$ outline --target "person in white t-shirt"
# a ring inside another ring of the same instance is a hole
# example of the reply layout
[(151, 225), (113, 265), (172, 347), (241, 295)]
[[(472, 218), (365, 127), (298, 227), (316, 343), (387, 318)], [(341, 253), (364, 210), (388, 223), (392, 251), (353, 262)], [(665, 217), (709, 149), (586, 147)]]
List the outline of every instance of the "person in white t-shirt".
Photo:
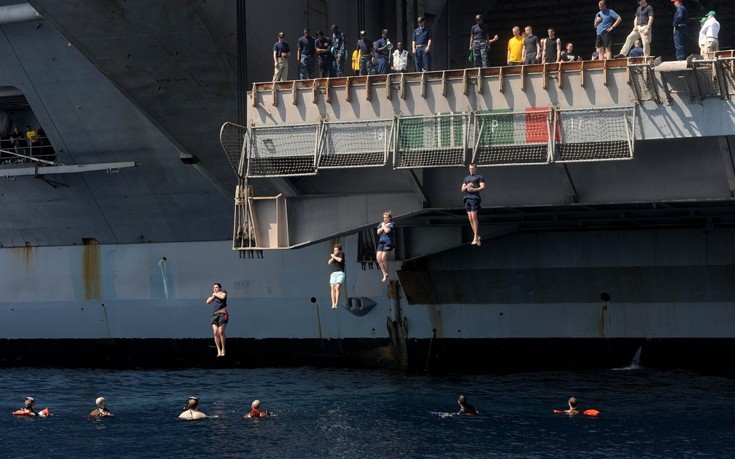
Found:
[(402, 73), (407, 71), (408, 59), (408, 51), (404, 49), (402, 42), (397, 42), (396, 47), (392, 54), (392, 61), (391, 70), (394, 72)]

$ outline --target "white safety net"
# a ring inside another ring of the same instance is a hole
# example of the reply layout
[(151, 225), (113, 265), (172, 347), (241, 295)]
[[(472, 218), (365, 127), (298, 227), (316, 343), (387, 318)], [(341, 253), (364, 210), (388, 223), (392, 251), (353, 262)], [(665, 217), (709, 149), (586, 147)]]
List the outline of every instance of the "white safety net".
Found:
[(247, 132), (247, 127), (228, 122), (222, 125), (220, 133), (220, 141), (229, 162), (235, 173), (240, 176), (244, 176), (245, 172), (242, 166), (241, 161), (244, 153), (243, 149)]
[(554, 162), (573, 162), (632, 159), (633, 155), (635, 106), (566, 110), (557, 110), (556, 114), (557, 118), (556, 124), (559, 135), (557, 139), (554, 158)]
[(440, 114), (432, 116), (414, 116), (402, 117), (398, 119), (397, 139), (394, 160), (395, 169), (461, 166), (465, 165), (465, 153), (467, 146), (467, 139), (469, 120), (469, 115), (461, 114)]
[(319, 168), (342, 168), (382, 166), (386, 164), (389, 150), (391, 146), (394, 120), (387, 120), (358, 121), (350, 122), (330, 122), (324, 124), (318, 165)]
[(552, 113), (552, 108), (537, 108), (522, 112), (512, 112), (504, 110), (481, 111), (475, 115), (474, 142), (472, 161), (480, 166), (499, 166), (545, 164), (549, 162), (550, 140)]
[(303, 125), (289, 125), (258, 127), (250, 128), (250, 137), (247, 170), (247, 177), (279, 177), (309, 175), (315, 175), (317, 171), (315, 159), (320, 128), (320, 124), (307, 124)]

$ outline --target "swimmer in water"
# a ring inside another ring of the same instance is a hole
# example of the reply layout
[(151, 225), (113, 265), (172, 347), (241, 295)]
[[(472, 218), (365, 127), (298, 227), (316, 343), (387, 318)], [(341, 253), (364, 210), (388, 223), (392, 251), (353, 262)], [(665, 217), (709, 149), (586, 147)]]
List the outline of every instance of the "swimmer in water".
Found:
[(575, 397), (570, 397), (569, 401), (568, 399), (568, 404), (569, 408), (566, 410), (564, 410), (565, 413), (571, 415), (576, 415), (580, 413), (577, 409), (578, 401)]
[(104, 397), (98, 397), (95, 402), (97, 408), (90, 413), (90, 417), (102, 417), (113, 416), (113, 414), (107, 409), (106, 404)]
[(179, 415), (179, 419), (188, 420), (194, 420), (203, 419), (207, 417), (203, 412), (198, 411), (199, 399), (192, 396), (188, 398), (188, 402), (187, 406), (183, 412)]
[(12, 413), (15, 415), (22, 416), (33, 416), (46, 417), (51, 415), (49, 408), (45, 408), (40, 411), (36, 411), (35, 406), (35, 398), (28, 396), (25, 401), (23, 408), (22, 408)]
[(458, 406), (459, 404), (460, 409), (457, 415), (466, 415), (470, 416), (474, 415), (478, 415), (479, 413), (472, 405), (468, 403), (465, 395), (459, 395), (457, 400)]
[(17, 411), (31, 416), (35, 416), (39, 414), (35, 411), (35, 400), (34, 398), (29, 396), (25, 401), (24, 404), (23, 408)]
[(251, 411), (243, 417), (249, 419), (264, 417), (270, 416), (271, 414), (269, 411), (260, 409), (260, 400), (254, 400), (251, 404)]

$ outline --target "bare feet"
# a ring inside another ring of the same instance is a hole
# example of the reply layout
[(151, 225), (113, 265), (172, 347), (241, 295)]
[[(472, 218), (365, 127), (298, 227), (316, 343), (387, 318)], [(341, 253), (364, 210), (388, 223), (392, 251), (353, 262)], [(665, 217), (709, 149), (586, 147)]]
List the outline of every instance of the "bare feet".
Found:
[(471, 244), (473, 245), (477, 245), (478, 242), (476, 237), (475, 240), (474, 238)]
[(479, 235), (476, 240), (476, 244), (478, 247), (481, 246), (481, 238)]
[(332, 309), (338, 309), (338, 305), (332, 305)]
[(388, 275), (386, 274), (384, 274), (382, 280), (382, 282), (385, 282), (387, 279)]

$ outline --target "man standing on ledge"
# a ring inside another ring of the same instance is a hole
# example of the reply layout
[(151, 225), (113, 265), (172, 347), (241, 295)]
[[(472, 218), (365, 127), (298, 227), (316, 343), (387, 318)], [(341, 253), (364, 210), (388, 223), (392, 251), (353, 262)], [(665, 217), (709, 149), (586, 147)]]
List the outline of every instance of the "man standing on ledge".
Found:
[(596, 45), (599, 60), (610, 59), (612, 56), (612, 31), (618, 26), (622, 19), (614, 10), (607, 8), (606, 0), (601, 0), (598, 2), (599, 12), (595, 15), (594, 26), (597, 32)]
[(687, 30), (688, 14), (687, 10), (682, 3), (682, 0), (672, 0), (672, 1), (676, 7), (676, 11), (673, 20), (673, 39), (676, 51), (676, 60), (686, 60), (687, 49), (688, 29)]
[(229, 316), (227, 309), (227, 292), (223, 290), (220, 283), (214, 283), (213, 288), (213, 292), (211, 296), (206, 299), (206, 304), (213, 304), (213, 312), (211, 321), (215, 343), (217, 350), (217, 357), (225, 357), (225, 328), (228, 322)]
[(310, 34), (310, 28), (304, 28), (304, 35), (298, 40), (297, 49), (297, 59), (300, 64), (300, 71), (299, 76), (301, 80), (314, 78), (315, 39)]
[(285, 41), (285, 32), (278, 32), (278, 42), (274, 43), (273, 51), (274, 71), (273, 82), (282, 81), (286, 81), (288, 77), (288, 57), (290, 53), (290, 47)]
[(702, 32), (705, 38), (703, 50), (704, 52), (703, 56), (708, 59), (713, 59), (715, 56), (714, 52), (719, 51), (718, 33), (719, 35), (720, 26), (719, 22), (715, 19), (716, 11), (709, 11), (705, 20), (702, 26)]
[(422, 16), (417, 19), (418, 27), (413, 31), (412, 50), (415, 60), (416, 72), (427, 71), (431, 71), (431, 57), (430, 50), (432, 42), (432, 34), (431, 29), (425, 26), (425, 18)]
[(465, 177), (460, 191), (466, 193), (463, 200), (470, 224), (474, 235), (472, 245), (481, 246), (481, 238), (479, 235), (479, 224), (477, 214), (480, 209), (481, 201), (480, 192), (486, 188), (485, 180), (482, 175), (477, 174), (477, 165), (472, 162), (469, 166), (469, 175)]
[(513, 37), (509, 39), (507, 50), (507, 65), (523, 65), (523, 55), (525, 39), (520, 34), (520, 29), (517, 25), (512, 28)]
[(619, 54), (616, 55), (615, 58), (622, 58), (627, 56), (630, 49), (633, 45), (636, 39), (640, 39), (642, 43), (644, 55), (646, 57), (650, 56), (650, 44), (652, 40), (652, 26), (654, 17), (652, 6), (648, 4), (646, 0), (638, 0), (639, 6), (636, 12), (634, 22), (633, 29), (627, 37), (624, 45)]
[(473, 25), (471, 29), (469, 45), (469, 50), (473, 55), (474, 66), (477, 67), (484, 68), (488, 67), (488, 53), (490, 45), (494, 42), (498, 40), (498, 36), (496, 35), (491, 39), (486, 25), (483, 21), (482, 17), (479, 13), (475, 18), (476, 24)]

